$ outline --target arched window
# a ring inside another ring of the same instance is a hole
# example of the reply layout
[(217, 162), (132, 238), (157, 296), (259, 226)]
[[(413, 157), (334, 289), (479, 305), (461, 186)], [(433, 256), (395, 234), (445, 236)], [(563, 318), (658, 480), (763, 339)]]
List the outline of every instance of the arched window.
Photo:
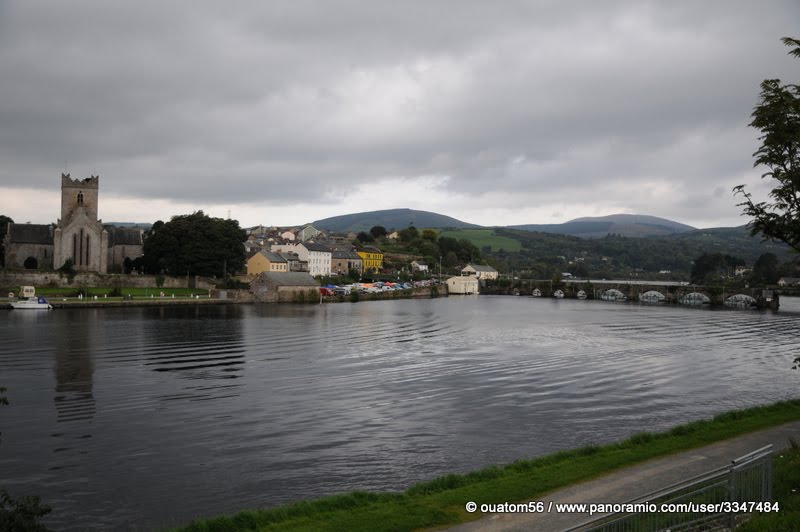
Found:
[(77, 196), (77, 205), (79, 206), (83, 206), (83, 196), (82, 191), (79, 191), (78, 195)]

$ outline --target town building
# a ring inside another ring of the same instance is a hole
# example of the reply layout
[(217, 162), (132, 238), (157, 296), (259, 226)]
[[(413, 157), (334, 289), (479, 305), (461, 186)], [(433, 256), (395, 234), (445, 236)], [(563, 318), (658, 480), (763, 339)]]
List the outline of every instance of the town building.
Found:
[(374, 246), (365, 246), (356, 252), (362, 259), (363, 263), (363, 272), (379, 272), (383, 266), (383, 254), (380, 249)]
[(62, 267), (67, 260), (71, 260), (74, 268), (79, 271), (105, 273), (122, 271), (126, 259), (134, 260), (142, 255), (142, 229), (104, 226), (98, 216), (99, 176), (91, 176), (83, 180), (71, 178), (69, 174), (61, 174), (61, 217), (56, 224), (9, 224), (4, 238), (6, 267), (12, 269), (41, 269), (50, 270)]
[(468, 275), (464, 275), (460, 276), (457, 276), (447, 279), (448, 293), (451, 294), (460, 294), (464, 295), (475, 294), (479, 294), (479, 281), (476, 276)]
[(472, 276), (477, 279), (486, 280), (493, 280), (498, 278), (498, 274), (497, 270), (490, 266), (486, 265), (474, 265), (470, 263), (465, 266), (461, 271), (462, 276)]
[(261, 272), (250, 284), (250, 290), (260, 302), (279, 302), (308, 301), (319, 296), (319, 285), (316, 280), (307, 273), (291, 272)]
[(246, 265), (248, 275), (256, 275), (265, 272), (288, 272), (288, 261), (282, 256), (276, 253), (265, 251), (259, 251), (249, 258)]

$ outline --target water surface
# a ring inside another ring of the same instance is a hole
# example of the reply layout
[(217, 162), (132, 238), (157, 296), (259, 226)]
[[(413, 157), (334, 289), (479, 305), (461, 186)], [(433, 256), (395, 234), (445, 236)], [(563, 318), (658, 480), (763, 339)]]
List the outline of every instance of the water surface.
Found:
[(697, 309), (567, 300), (477, 296), (437, 299), (298, 306), (206, 306), (173, 308), (61, 309), (49, 312), (8, 311), (0, 315), (0, 382), (12, 403), (0, 411), (0, 486), (15, 494), (39, 494), (55, 509), (47, 523), (58, 529), (141, 529), (184, 523), (195, 517), (355, 490), (401, 490), (418, 481), (582, 445), (612, 441), (642, 430), (656, 430), (723, 411), (797, 396), (798, 374), (790, 370), (800, 328), (800, 305), (786, 299), (783, 313)]

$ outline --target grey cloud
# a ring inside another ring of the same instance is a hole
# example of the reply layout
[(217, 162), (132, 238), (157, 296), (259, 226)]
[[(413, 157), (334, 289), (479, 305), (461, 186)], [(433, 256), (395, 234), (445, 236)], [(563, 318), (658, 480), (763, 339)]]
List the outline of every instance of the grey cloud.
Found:
[[(473, 195), (485, 194), (487, 184), (540, 201), (569, 194), (594, 202), (608, 182), (632, 186), (658, 179), (680, 191), (704, 180), (706, 189), (729, 189), (751, 170), (755, 136), (746, 127), (761, 79), (774, 76), (791, 79), (797, 67), (778, 40), (798, 27), (800, 9), (792, 2), (719, 2), (690, 3), (632, 2), (577, 3), (529, 2), (485, 3), (243, 2), (225, 6), (211, 2), (141, 3), (112, 4), (86, 1), (47, 5), (25, 2), (0, 2), (0, 157), (4, 162), (3, 185), (50, 187), (66, 161), (76, 174), (101, 173), (119, 194), (187, 201), (282, 203), (309, 200), (333, 202), (358, 185), (384, 178), (447, 174), (450, 189)], [(677, 197), (664, 199), (661, 215), (686, 211)]]

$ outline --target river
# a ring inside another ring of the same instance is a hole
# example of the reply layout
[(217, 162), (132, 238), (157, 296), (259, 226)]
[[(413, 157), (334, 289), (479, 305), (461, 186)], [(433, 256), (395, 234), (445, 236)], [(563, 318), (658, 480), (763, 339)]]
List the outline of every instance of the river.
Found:
[(405, 300), (316, 305), (263, 305), (25, 311), (0, 311), (0, 381), (11, 404), (0, 409), (0, 487), (15, 495), (38, 494), (55, 509), (45, 522), (57, 530), (144, 529), (185, 523), (193, 518), (355, 490), (401, 490), (418, 481), (583, 445), (613, 441), (643, 430), (657, 430), (724, 411), (798, 396), (800, 374), (790, 369), (800, 334), (800, 303), (785, 298), (781, 312), (719, 310), (521, 297), (464, 296), (427, 300)]

